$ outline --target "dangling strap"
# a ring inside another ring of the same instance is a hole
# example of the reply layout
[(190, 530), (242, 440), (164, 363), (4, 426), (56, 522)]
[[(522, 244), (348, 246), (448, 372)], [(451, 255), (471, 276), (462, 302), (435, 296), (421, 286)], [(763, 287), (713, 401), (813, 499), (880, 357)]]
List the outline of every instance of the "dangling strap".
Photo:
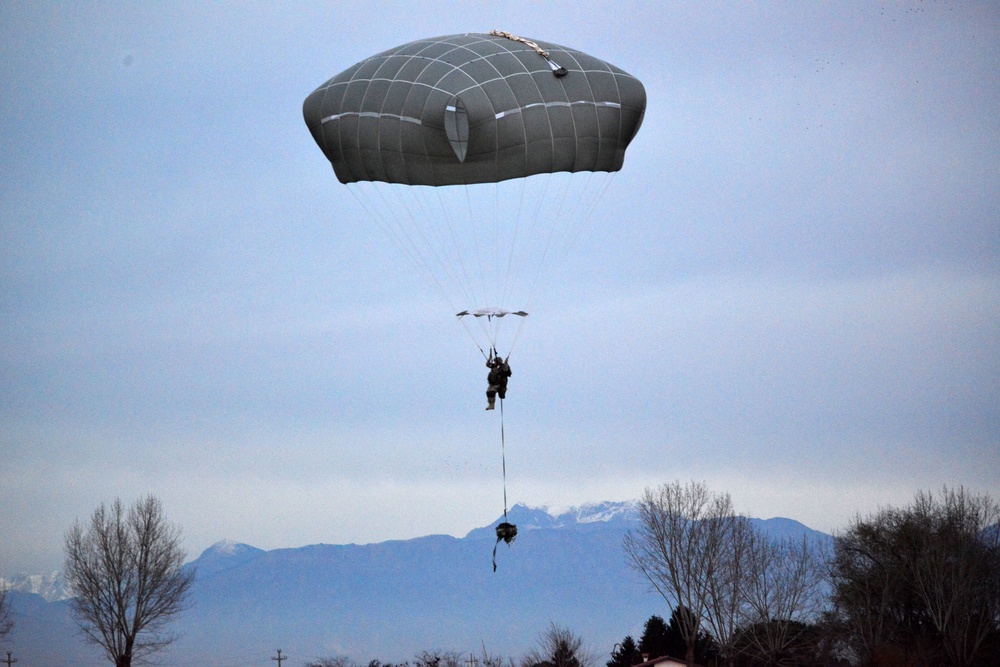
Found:
[(498, 546), (500, 542), (503, 538), (500, 536), (498, 536), (493, 551), (492, 563), (493, 565), (493, 572), (496, 572), (497, 568), (496, 559), (496, 551)]

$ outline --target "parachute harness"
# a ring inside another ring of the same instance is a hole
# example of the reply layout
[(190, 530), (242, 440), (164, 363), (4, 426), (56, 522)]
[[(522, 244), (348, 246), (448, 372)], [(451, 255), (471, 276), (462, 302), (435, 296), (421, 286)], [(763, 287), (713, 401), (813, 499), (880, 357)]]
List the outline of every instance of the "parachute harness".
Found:
[(556, 77), (564, 77), (568, 72), (565, 68), (560, 66), (551, 59), (549, 52), (544, 50), (536, 43), (527, 39), (517, 36), (505, 31), (495, 30), (489, 32), (490, 36), (500, 37), (524, 44), (532, 49), (546, 60)]
[(493, 571), (495, 572), (497, 568), (496, 561), (496, 551), (499, 544), (502, 541), (509, 545), (516, 539), (517, 533), (517, 527), (507, 521), (507, 504), (506, 481), (505, 450), (505, 441), (503, 421), (503, 399), (500, 397), (501, 427), (503, 478), (504, 508), (504, 521), (496, 526), (496, 530), (497, 540), (494, 547), (493, 554)]

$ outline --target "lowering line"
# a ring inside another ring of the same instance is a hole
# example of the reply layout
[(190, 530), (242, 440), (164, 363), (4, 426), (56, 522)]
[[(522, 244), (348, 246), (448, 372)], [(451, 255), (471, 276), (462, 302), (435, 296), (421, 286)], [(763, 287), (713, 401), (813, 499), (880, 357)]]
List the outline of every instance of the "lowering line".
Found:
[(504, 510), (504, 521), (496, 526), (496, 530), (497, 540), (494, 547), (493, 554), (493, 570), (495, 573), (497, 568), (496, 561), (496, 551), (499, 544), (502, 541), (509, 545), (514, 541), (517, 535), (517, 529), (516, 525), (509, 523), (507, 519), (506, 465), (505, 464), (505, 439), (503, 415), (503, 398), (500, 398), (501, 428), (502, 458), (503, 482)]

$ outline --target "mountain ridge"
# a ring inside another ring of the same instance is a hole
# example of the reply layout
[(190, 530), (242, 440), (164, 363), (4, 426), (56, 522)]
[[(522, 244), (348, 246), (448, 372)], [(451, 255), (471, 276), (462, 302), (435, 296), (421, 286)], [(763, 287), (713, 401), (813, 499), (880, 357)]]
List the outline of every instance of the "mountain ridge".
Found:
[[(628, 633), (637, 636), (650, 614), (669, 615), (670, 609), (626, 563), (621, 543), (626, 531), (638, 525), (633, 503), (597, 503), (554, 513), (520, 504), (508, 509), (507, 518), (518, 525), (520, 535), (512, 545), (498, 545), (496, 573), (491, 565), (496, 523), (470, 530), (465, 536), (435, 535), (367, 544), (321, 544), (266, 550), (230, 540), (218, 541), (184, 566), (197, 568), (191, 607), (171, 626), (181, 637), (162, 655), (166, 664), (234, 665), (254, 662), (280, 646), (303, 661), (320, 656), (343, 655), (365, 664), (372, 659), (402, 663), (423, 650), (487, 651), (513, 657), (524, 653), (551, 621), (568, 627), (604, 652)], [(67, 602), (46, 602), (36, 595), (14, 595), (15, 639), (22, 653), (45, 650), (47, 656), (66, 655), (62, 663), (50, 657), (45, 665), (78, 665), (90, 655), (73, 633)], [(829, 538), (792, 519), (753, 520), (777, 535)]]

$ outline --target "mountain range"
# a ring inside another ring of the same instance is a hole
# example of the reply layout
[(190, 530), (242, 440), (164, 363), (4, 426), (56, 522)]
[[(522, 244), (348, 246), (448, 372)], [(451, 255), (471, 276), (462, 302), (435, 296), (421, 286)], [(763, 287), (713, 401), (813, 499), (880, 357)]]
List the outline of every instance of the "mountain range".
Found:
[[(518, 658), (537, 643), (538, 637), (552, 622), (571, 629), (599, 656), (606, 656), (627, 633), (638, 637), (647, 618), (655, 613), (668, 619), (670, 608), (626, 562), (621, 539), (638, 524), (633, 503), (605, 503), (577, 508), (555, 515), (543, 509), (514, 505), (507, 519), (519, 527), (516, 542), (497, 545), (495, 573), (492, 564), (496, 523), (472, 530), (463, 538), (440, 535), (362, 545), (315, 545), (266, 551), (244, 544), (221, 540), (185, 566), (198, 568), (190, 606), (171, 626), (179, 638), (156, 658), (160, 664), (228, 667), (271, 664), (278, 647), (294, 666), (322, 656), (346, 656), (364, 665), (373, 660), (402, 662), (427, 649)], [(84, 644), (70, 616), (68, 601), (59, 599), (58, 576), (50, 575), (48, 587), (27, 577), (11, 595), (16, 627), (2, 648), (12, 650), (24, 665), (79, 666), (108, 664), (97, 648)], [(780, 537), (801, 537), (824, 541), (831, 537), (789, 519), (753, 520), (768, 533)]]

